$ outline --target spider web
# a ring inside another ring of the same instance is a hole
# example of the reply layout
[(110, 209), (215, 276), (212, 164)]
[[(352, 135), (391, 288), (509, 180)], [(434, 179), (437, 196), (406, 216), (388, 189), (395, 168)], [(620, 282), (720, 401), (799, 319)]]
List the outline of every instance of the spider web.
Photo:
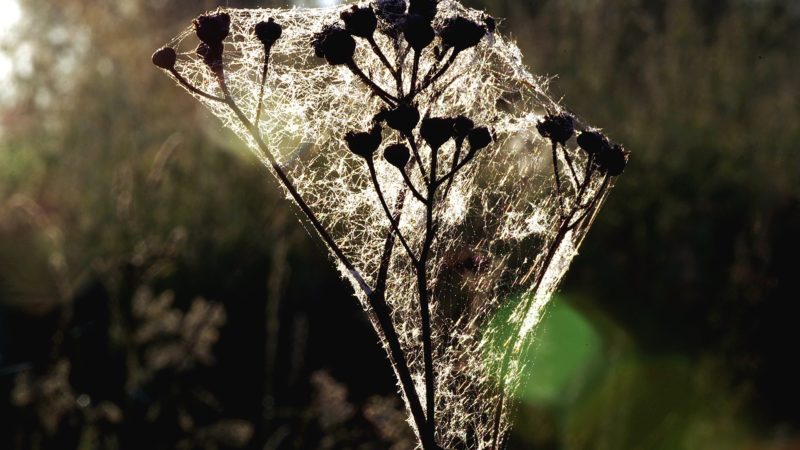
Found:
[[(576, 183), (568, 181), (560, 192), (555, 189), (550, 143), (539, 136), (535, 125), (546, 113), (564, 110), (545, 93), (546, 79), (532, 75), (522, 63), (522, 55), (514, 43), (498, 33), (485, 37), (478, 46), (462, 53), (444, 77), (418, 98), (421, 113), (437, 117), (467, 116), (494, 131), (496, 139), (456, 176), (448, 198), (440, 199), (435, 213), (439, 226), (429, 261), (429, 271), (436, 393), (437, 441), (443, 448), (498, 448), (509, 427), (514, 405), (505, 399), (513, 396), (530, 362), (522, 358), (546, 307), (608, 191), (599, 178), (588, 184), (588, 193), (598, 197), (591, 214), (576, 227), (564, 232), (560, 209), (575, 204)], [(390, 225), (374, 191), (365, 162), (347, 149), (343, 137), (350, 130), (364, 130), (383, 105), (360, 80), (343, 66), (330, 66), (313, 54), (311, 36), (325, 25), (336, 22), (347, 5), (329, 8), (225, 10), (231, 17), (231, 32), (224, 45), (225, 76), (232, 95), (247, 117), (255, 117), (264, 55), (262, 44), (251, 34), (256, 23), (272, 18), (283, 27), (283, 34), (273, 47), (264, 96), (264, 112), (258, 126), (270, 150), (314, 212), (369, 285), (373, 285)], [(404, 251), (392, 253), (386, 299), (419, 396), (423, 399), (425, 390), (421, 324), (414, 269)], [(376, 156), (376, 171), (389, 205), (403, 204), (399, 227), (413, 249), (421, 246), (425, 227), (425, 206), (410, 195), (398, 202), (406, 187), (397, 169)], [(178, 50), (177, 70), (194, 85), (214, 95), (222, 95), (215, 77), (194, 51), (199, 41), (189, 27), (169, 44)], [(363, 71), (389, 93), (395, 93), (393, 77), (361, 39), (354, 58)], [(241, 137), (268, 168), (269, 160), (228, 106), (192, 94)], [(457, 14), (481, 22), (485, 13), (445, 0), (440, 2), (437, 21)], [(375, 38), (392, 63), (402, 62), (410, 72), (410, 58), (401, 58), (404, 46), (377, 32)], [(344, 278), (352, 283), (376, 330), (381, 330), (353, 274), (335, 259)], [(580, 169), (588, 164), (586, 156), (573, 146), (566, 151)], [(419, 73), (426, 73), (435, 60), (430, 51), (423, 53)], [(383, 146), (402, 139), (396, 131), (384, 129)], [(454, 151), (452, 140), (440, 150), (440, 159), (448, 162)], [(415, 183), (423, 183), (418, 170), (408, 171)]]

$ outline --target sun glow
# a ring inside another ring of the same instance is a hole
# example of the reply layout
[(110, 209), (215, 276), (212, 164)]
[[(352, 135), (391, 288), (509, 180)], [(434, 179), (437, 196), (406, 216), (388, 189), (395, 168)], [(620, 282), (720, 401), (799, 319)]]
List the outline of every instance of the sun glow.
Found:
[(0, 101), (7, 96), (7, 92), (9, 85), (9, 80), (13, 72), (13, 55), (8, 53), (7, 48), (9, 44), (8, 40), (13, 29), (19, 22), (22, 16), (22, 12), (17, 0), (0, 0), (0, 25), (4, 31), (0, 36)]

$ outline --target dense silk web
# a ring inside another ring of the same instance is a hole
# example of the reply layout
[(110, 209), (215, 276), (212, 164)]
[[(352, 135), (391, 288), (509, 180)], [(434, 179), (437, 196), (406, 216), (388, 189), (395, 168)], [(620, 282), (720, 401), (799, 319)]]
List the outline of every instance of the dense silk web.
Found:
[[(611, 186), (608, 176), (588, 171), (588, 156), (572, 143), (557, 154), (563, 183), (558, 191), (555, 186), (551, 142), (540, 136), (535, 125), (546, 114), (564, 110), (545, 93), (546, 80), (529, 73), (515, 44), (499, 33), (488, 33), (478, 46), (463, 52), (445, 76), (418, 98), (420, 113), (443, 117), (464, 114), (493, 131), (496, 140), (459, 173), (447, 197), (441, 198), (435, 214), (439, 224), (429, 263), (433, 349), (436, 378), (436, 441), (444, 448), (499, 448), (509, 426), (514, 394), (529, 363), (523, 357), (544, 310)], [(227, 86), (244, 114), (253, 120), (258, 102), (265, 48), (253, 35), (254, 24), (272, 18), (283, 27), (283, 36), (274, 44), (263, 96), (264, 108), (258, 127), (272, 154), (368, 285), (373, 284), (390, 226), (372, 186), (364, 160), (349, 151), (343, 138), (346, 131), (366, 129), (383, 104), (347, 67), (329, 65), (314, 55), (311, 36), (325, 25), (338, 22), (345, 6), (319, 9), (287, 9), (225, 10), (231, 17), (231, 31), (225, 42), (224, 61)], [(403, 251), (393, 252), (387, 289), (387, 302), (418, 393), (423, 400), (425, 390), (420, 318), (414, 269)], [(403, 205), (399, 226), (412, 247), (419, 246), (424, 234), (425, 207), (409, 194), (401, 203), (397, 199), (407, 190), (398, 170), (378, 155), (374, 164), (389, 205)], [(190, 27), (169, 44), (178, 51), (177, 71), (192, 84), (213, 95), (223, 96), (212, 72), (194, 52), (199, 41)], [(269, 168), (269, 158), (230, 108), (192, 93), (244, 141)], [(361, 39), (354, 58), (359, 67), (389, 93), (395, 92), (395, 79)], [(567, 230), (563, 213), (578, 205), (580, 186), (565, 168), (568, 158), (586, 179), (584, 198), (595, 198), (583, 219)], [(403, 48), (381, 32), (375, 38), (390, 60), (410, 70), (411, 60)], [(485, 14), (451, 1), (441, 1), (436, 21), (457, 15), (483, 22)], [(372, 310), (353, 273), (339, 263), (342, 275), (351, 281), (361, 302), (386, 346)], [(383, 146), (401, 140), (396, 131), (384, 129)], [(425, 73), (435, 60), (429, 51), (421, 57), (420, 72)], [(446, 162), (455, 150), (452, 141), (440, 150)], [(419, 170), (409, 170), (412, 180), (421, 183)]]

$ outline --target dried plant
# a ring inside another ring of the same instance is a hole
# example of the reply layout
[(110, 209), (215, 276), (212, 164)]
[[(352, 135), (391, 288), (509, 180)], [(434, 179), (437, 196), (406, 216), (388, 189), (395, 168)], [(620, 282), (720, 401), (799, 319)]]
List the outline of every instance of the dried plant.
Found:
[[(482, 12), (468, 9), (453, 1), (415, 0), (377, 0), (370, 4), (323, 9), (221, 10), (202, 15), (169, 45), (155, 52), (152, 60), (243, 138), (270, 169), (309, 224), (327, 245), (345, 277), (352, 283), (389, 356), (421, 448), (500, 448), (509, 425), (512, 397), (526, 365), (521, 358), (545, 306), (567, 268), (614, 180), (625, 167), (628, 154), (597, 131), (576, 124), (576, 119), (545, 94), (546, 82), (525, 70), (517, 46), (496, 32), (496, 20)], [(574, 146), (568, 145), (577, 127), (583, 130)]]

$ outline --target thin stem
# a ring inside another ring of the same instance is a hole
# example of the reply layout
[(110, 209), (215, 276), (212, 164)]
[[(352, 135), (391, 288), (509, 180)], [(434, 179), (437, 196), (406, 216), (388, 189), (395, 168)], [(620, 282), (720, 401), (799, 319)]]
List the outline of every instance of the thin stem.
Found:
[(573, 180), (576, 185), (580, 185), (582, 184), (578, 177), (576, 170), (575, 170), (572, 158), (569, 153), (568, 149), (562, 144), (562, 148), (564, 155), (566, 161), (571, 173)]
[(584, 181), (579, 192), (577, 200), (577, 204), (578, 208), (586, 208), (592, 203), (581, 203), (581, 200), (586, 189), (591, 180), (592, 176), (597, 167), (593, 163), (594, 159), (594, 155), (591, 155), (588, 160), (584, 174)]
[[(376, 278), (376, 285), (375, 290), (378, 291), (385, 290), (388, 277), (388, 271), (394, 246), (395, 238), (395, 231), (392, 227), (387, 233), (387, 235)], [(406, 191), (402, 190), (398, 196), (396, 203), (395, 210), (397, 211), (394, 217), (395, 222), (399, 223), (403, 208), (405, 203)]]
[(358, 77), (379, 97), (392, 107), (396, 106), (398, 99), (385, 91), (381, 87), (376, 84), (359, 68), (355, 62), (351, 60), (351, 61), (347, 63), (347, 67)]
[(394, 362), (395, 371), (400, 381), (403, 393), (407, 399), (413, 420), (425, 450), (433, 450), (437, 448), (427, 430), (428, 425), (421, 404), (420, 398), (413, 382), (405, 355), (400, 345), (398, 336), (392, 322), (385, 296), (385, 289), (373, 293), (368, 298), (377, 317), (382, 332), (388, 344), (390, 357)]
[(382, 332), (388, 343), (391, 358), (396, 362), (396, 370), (406, 397), (425, 449), (435, 449), (435, 444), (427, 437), (427, 423), (423, 414), (419, 396), (414, 386), (413, 380), (395, 328), (391, 320), (391, 315), (385, 299), (385, 292), (378, 292), (371, 290), (349, 259), (344, 254), (305, 202), (275, 159), (258, 132), (246, 117), (231, 96), (223, 77), (219, 76), (218, 81), (225, 96), (225, 101), (245, 126), (269, 161), (271, 166), (284, 186), (320, 235), (340, 261), (356, 280), (359, 285), (366, 295), (371, 307), (375, 312)]
[(196, 94), (213, 101), (221, 102), (225, 102), (224, 98), (214, 96), (203, 91), (188, 82), (183, 76), (179, 74), (175, 68), (168, 70), (176, 79), (179, 83), (187, 89)]
[(595, 194), (592, 199), (585, 208), (581, 216), (576, 219), (569, 225), (568, 224), (568, 229), (571, 230), (578, 226), (595, 208), (595, 205), (604, 193), (608, 185), (610, 180), (610, 176), (606, 174), (603, 183), (599, 189)]
[[(282, 168), (275, 159), (258, 130), (247, 118), (238, 106), (230, 93), (224, 78), (224, 73), (221, 68), (216, 74), (217, 79), (224, 96), (220, 101), (226, 103), (249, 132), (261, 151), (267, 158), (276, 175), (320, 235), (325, 243), (329, 246), (339, 260), (356, 280), (359, 286), (365, 294), (369, 303), (377, 318), (380, 330), (386, 340), (389, 347), (390, 358), (395, 362), (394, 367), (401, 384), (402, 390), (408, 402), (412, 417), (418, 430), (423, 449), (428, 450), (437, 450), (433, 435), (429, 430), (422, 408), (419, 395), (415, 388), (411, 373), (392, 320), (388, 305), (385, 298), (385, 288), (376, 292), (371, 289), (352, 263), (341, 250), (296, 189)], [(192, 89), (191, 85), (186, 82), (187, 88)]]
[(398, 223), (395, 222), (394, 218), (389, 209), (379, 183), (373, 161), (371, 159), (367, 159), (367, 164), (374, 187), (379, 198), (380, 202), (389, 221), (396, 234), (412, 262), (416, 265), (418, 260), (411, 249), (401, 231), (400, 231)]
[[(541, 265), (534, 266), (540, 269), (536, 273), (536, 277), (531, 289), (529, 291), (533, 295), (529, 295), (523, 310), (524, 311), (530, 308), (530, 304), (533, 299), (551, 263), (569, 230), (568, 225), (571, 215), (562, 220), (555, 238), (548, 248), (546, 256)], [(493, 429), (493, 449), (499, 449), (500, 429), (500, 424), (505, 404), (506, 397), (505, 392), (508, 367), (515, 345), (508, 345), (504, 354), (503, 361), (501, 366), (500, 387), (500, 396), (494, 418)]]
[(424, 204), (428, 204), (428, 200), (418, 192), (418, 191), (414, 186), (412, 181), (408, 175), (404, 168), (400, 170), (400, 171), (403, 178), (407, 186), (413, 195), (417, 199)]
[(439, 185), (443, 184), (444, 182), (451, 181), (458, 172), (477, 155), (477, 151), (470, 151), (463, 160), (458, 163), (455, 168), (435, 182)]
[(557, 143), (553, 141), (552, 146), (552, 155), (553, 163), (554, 175), (556, 190), (556, 195), (558, 200), (559, 206), (559, 213), (563, 220), (566, 216), (566, 206), (564, 205), (564, 201), (561, 188), (560, 176), (559, 171), (558, 164), (557, 147)]
[(264, 62), (262, 72), (260, 88), (258, 99), (258, 103), (255, 116), (254, 123), (255, 127), (258, 128), (263, 104), (263, 98), (265, 87), (266, 79), (268, 71), (270, 52), (270, 48), (265, 45), (264, 54)]
[(427, 173), (420, 154), (418, 146), (416, 141), (411, 133), (405, 134), (404, 132), (404, 136), (409, 144), (411, 148), (418, 167), (423, 178), (426, 184), (426, 186), (430, 184), (430, 180)]
[(247, 129), (267, 158), (272, 168), (284, 186), (320, 235), (349, 272), (356, 278), (357, 282), (366, 295), (370, 295), (372, 291), (353, 264), (336, 243), (301, 196), (291, 181), (276, 160), (256, 128), (247, 118), (238, 106), (231, 95), (223, 76), (218, 74), (217, 78), (224, 95), (224, 101)]
[[(427, 424), (418, 394), (412, 380), (406, 359), (395, 330), (392, 324), (385, 297), (387, 277), (395, 240), (395, 231), (393, 227), (388, 233), (376, 279), (376, 287), (370, 301), (374, 303), (373, 309), (389, 348), (389, 356), (396, 374), (401, 384), (402, 389), (408, 401), (411, 414), (420, 437), (424, 449), (436, 449), (435, 444), (427, 431)], [(406, 191), (401, 191), (397, 200), (395, 221), (399, 222), (405, 198)]]
[[(602, 185), (591, 201), (580, 216), (574, 221), (572, 220), (577, 212), (584, 208), (579, 205), (580, 199), (590, 183), (594, 167), (587, 167), (586, 174), (576, 204), (563, 218), (554, 240), (548, 248), (547, 254), (541, 265), (536, 265), (523, 279), (523, 283), (532, 272), (538, 268), (534, 282), (530, 292), (535, 293), (526, 302), (524, 310), (528, 309), (554, 258), (568, 233), (583, 221), (595, 208), (596, 203), (602, 196), (609, 183), (610, 177), (606, 174)], [(505, 352), (502, 364), (500, 395), (493, 425), (493, 448), (499, 448), (499, 430), (506, 397), (504, 391), (507, 372), (513, 346), (509, 346)], [(589, 164), (593, 162), (590, 157)]]
[[(447, 173), (451, 173), (454, 175), (449, 177), (442, 196), (443, 201), (446, 199), (452, 186), (459, 161), (460, 155), (463, 145), (463, 140), (458, 140), (456, 143), (456, 147), (452, 158), (450, 171)], [(442, 181), (437, 181), (440, 183)]]
[(431, 76), (433, 69), (428, 73), (417, 91), (412, 94), (415, 95), (420, 92), (421, 92), (429, 86), (437, 81), (450, 67), (457, 57), (460, 52), (454, 50), (446, 62), (439, 70), (435, 75)]
[(378, 57), (386, 68), (389, 70), (390, 74), (394, 77), (397, 82), (398, 96), (402, 96), (402, 83), (401, 79), (399, 75), (399, 70), (395, 69), (389, 61), (381, 49), (378, 45), (373, 36), (369, 36), (367, 39), (373, 51)]
[(416, 86), (418, 76), (420, 59), (420, 53), (415, 48), (413, 59), (411, 80), (410, 84), (409, 93), (409, 97), (412, 98), (415, 96), (417, 91)]
[[(435, 376), (433, 364), (433, 354), (430, 309), (430, 295), (427, 280), (427, 264), (430, 252), (435, 235), (433, 214), (437, 184), (432, 181), (428, 186), (426, 210), (426, 224), (425, 236), (417, 270), (418, 291), (422, 332), (424, 364), (425, 368), (426, 402), (426, 415), (429, 427), (435, 431)], [(438, 148), (432, 148), (430, 172), (432, 180), (436, 177), (438, 161)]]

